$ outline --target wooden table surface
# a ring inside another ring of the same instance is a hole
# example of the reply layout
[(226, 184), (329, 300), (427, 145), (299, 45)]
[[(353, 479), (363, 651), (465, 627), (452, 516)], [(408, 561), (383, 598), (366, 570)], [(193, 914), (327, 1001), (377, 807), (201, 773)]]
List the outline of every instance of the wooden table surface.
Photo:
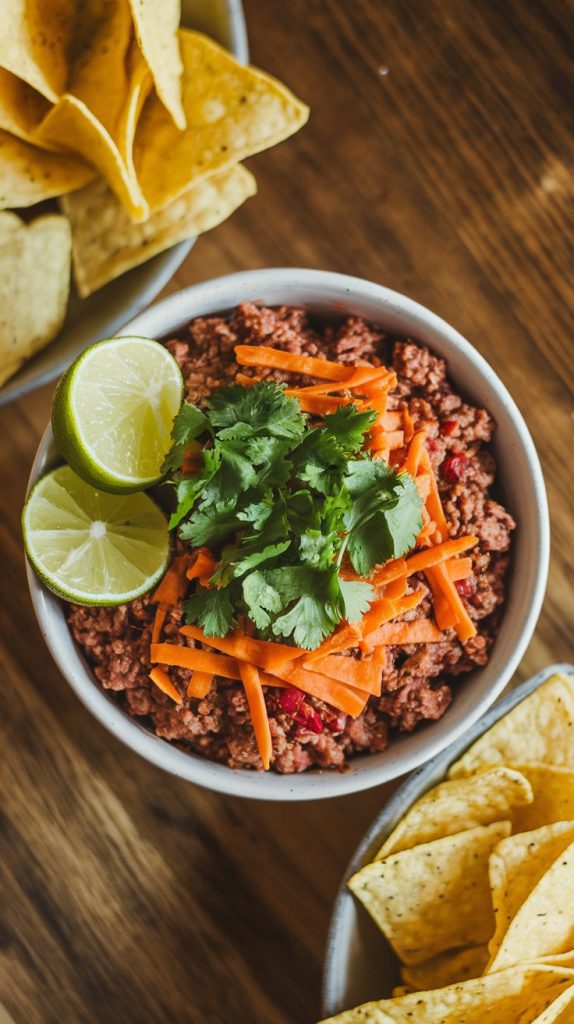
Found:
[[(259, 180), (259, 194), (227, 223), (200, 241), (167, 290), (242, 268), (289, 265), (329, 268), (369, 278), (411, 295), (451, 322), (488, 358), (522, 408), (538, 447), (546, 477), (553, 522), (553, 559), (544, 612), (516, 679), (570, 656), (571, 505), (568, 499), (572, 445), (572, 226), (573, 12), (566, 1), (483, 0), (292, 0), (286, 3), (246, 0), (252, 60), (287, 82), (313, 108), (310, 123), (296, 138), (248, 162)], [(0, 1020), (3, 1024), (253, 1024), (309, 1024), (320, 1016), (321, 971), (326, 931), (336, 887), (352, 850), (389, 793), (389, 787), (333, 801), (296, 805), (263, 804), (213, 795), (161, 773), (110, 737), (79, 703), (52, 663), (36, 625), (25, 581), (19, 518), (29, 466), (50, 410), (51, 385), (1, 411), (1, 589)]]

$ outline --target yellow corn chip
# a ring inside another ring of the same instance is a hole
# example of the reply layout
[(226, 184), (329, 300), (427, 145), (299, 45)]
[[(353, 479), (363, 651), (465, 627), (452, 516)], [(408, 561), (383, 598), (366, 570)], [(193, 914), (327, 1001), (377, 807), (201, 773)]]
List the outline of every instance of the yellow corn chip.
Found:
[(58, 333), (64, 320), (69, 292), (71, 248), (70, 228), (66, 219), (58, 215), (43, 216), (27, 225), (12, 212), (1, 212), (0, 217), (0, 384), (10, 377), (24, 361), (49, 342)]
[(510, 817), (510, 809), (527, 805), (532, 801), (532, 790), (526, 778), (518, 772), (505, 767), (497, 767), (474, 776), (440, 783), (418, 800), (402, 819), (375, 856), (377, 860), (399, 851), (480, 825), (488, 824)]
[(21, 139), (29, 142), (33, 141), (33, 134), (38, 125), (50, 108), (49, 102), (38, 92), (22, 80), (9, 72), (0, 68), (0, 129), (7, 131)]
[(471, 746), (469, 750), (449, 770), (449, 779), (469, 775), (487, 767), (502, 764), (510, 765), (524, 762), (526, 753), (529, 761), (574, 768), (574, 689), (571, 681), (564, 674), (556, 674), (501, 719)]
[(519, 832), (540, 828), (541, 826), (560, 821), (574, 821), (574, 771), (568, 768), (542, 764), (524, 764), (516, 769), (525, 775), (532, 787), (534, 801), (530, 805), (515, 806), (512, 812), (513, 830)]
[[(535, 1024), (537, 1018), (574, 983), (574, 971), (545, 965), (524, 965), (445, 988), (410, 994), (394, 999), (371, 1002), (324, 1020), (320, 1024)], [(554, 1021), (551, 1016), (543, 1024)]]
[(71, 155), (43, 151), (5, 131), (0, 131), (0, 209), (15, 207), (26, 207), (82, 187), (94, 177), (94, 171), (82, 161)]
[(384, 933), (403, 962), (407, 964), (419, 964), (448, 949), (486, 943), (494, 931), (494, 920), (488, 882), (488, 859), (493, 846), (510, 833), (510, 824), (505, 821), (471, 829), (400, 852), (366, 866), (349, 880), (349, 887), (361, 901)]
[(412, 991), (440, 988), (481, 976), (488, 962), (489, 957), (488, 946), (483, 945), (456, 950), (450, 950), (432, 959), (417, 965), (405, 966), (401, 972), (401, 977), (405, 985), (410, 987)]
[(571, 1024), (574, 1020), (574, 985), (571, 985), (540, 1014), (532, 1024)]
[(180, 0), (165, 0), (160, 4), (155, 0), (129, 0), (138, 42), (146, 62), (152, 74), (158, 96), (180, 130), (186, 128), (186, 119), (182, 104), (182, 92), (181, 79), (183, 67), (179, 46), (178, 31), (180, 19)]
[(510, 922), (503, 936), (498, 949), (488, 968), (490, 973), (537, 957), (545, 957), (566, 952), (574, 949), (574, 917), (571, 906), (571, 894), (574, 890), (574, 842), (560, 853), (532, 889)]
[(248, 156), (276, 144), (299, 129), (307, 120), (308, 108), (294, 97), (283, 85), (262, 72), (239, 64), (228, 52), (201, 34), (183, 30), (179, 34), (184, 67), (183, 84), (183, 105), (188, 128), (180, 133), (158, 98), (152, 94), (145, 105), (135, 137), (134, 160), (137, 177), (152, 213), (167, 205), (197, 182), (226, 169)]
[(196, 185), (172, 204), (152, 216), (143, 224), (133, 224), (103, 179), (99, 179), (78, 192), (61, 200), (61, 208), (68, 217), (72, 227), (74, 274), (79, 294), (85, 297), (112, 279), (178, 242), (209, 230), (225, 219), (242, 203), (256, 192), (255, 179), (243, 166), (237, 166)]
[[(34, 134), (35, 141), (40, 145), (78, 152), (102, 174), (132, 218), (145, 221), (150, 212), (136, 178), (133, 163), (133, 140), (139, 115), (152, 84), (151, 76), (135, 42), (131, 43), (128, 51), (124, 53), (124, 38), (120, 35), (121, 70), (117, 77), (118, 82), (107, 90), (100, 78), (101, 70), (95, 69), (92, 62), (79, 65), (75, 80), (79, 95), (67, 92), (50, 111)], [(98, 47), (92, 53), (93, 61), (98, 63), (100, 51)], [(111, 74), (111, 70), (104, 61), (104, 68)], [(119, 25), (126, 34), (123, 22)], [(101, 120), (93, 110), (101, 114)], [(100, 37), (100, 46), (105, 46)]]
[(536, 830), (513, 835), (501, 841), (492, 852), (489, 864), (489, 877), (496, 923), (495, 932), (489, 944), (490, 959), (493, 960), (512, 921), (532, 891), (557, 858), (574, 840), (574, 822), (559, 822)]
[(68, 54), (74, 30), (76, 14), (76, 0), (5, 0), (0, 6), (0, 66), (25, 81), (50, 101), (55, 102), (60, 94), (65, 90), (69, 71)]

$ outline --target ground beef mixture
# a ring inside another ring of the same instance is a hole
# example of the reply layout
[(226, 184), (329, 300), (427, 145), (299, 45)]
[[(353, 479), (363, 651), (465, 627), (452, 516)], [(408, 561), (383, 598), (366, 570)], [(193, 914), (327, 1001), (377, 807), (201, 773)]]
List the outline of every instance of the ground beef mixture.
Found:
[[(229, 318), (196, 318), (182, 336), (166, 343), (183, 371), (188, 399), (199, 404), (215, 387), (232, 382), (238, 370), (233, 351), (236, 344), (263, 344), (306, 355), (323, 356), (352, 366), (362, 361), (393, 366), (399, 383), (390, 396), (389, 409), (400, 409), (406, 403), (417, 427), (426, 426), (428, 448), (452, 536), (474, 532), (481, 541), (472, 553), (473, 575), (456, 586), (479, 633), (463, 644), (450, 629), (440, 643), (387, 647), (381, 698), (371, 697), (363, 714), (355, 720), (298, 691), (265, 688), (274, 751), (273, 769), (281, 773), (300, 772), (313, 767), (343, 769), (351, 755), (385, 750), (393, 731), (411, 732), (421, 721), (439, 719), (449, 705), (457, 677), (487, 662), (503, 605), (513, 518), (492, 495), (496, 465), (489, 448), (495, 424), (487, 411), (467, 404), (453, 389), (447, 378), (445, 361), (414, 341), (388, 339), (379, 329), (354, 316), (334, 327), (314, 324), (303, 309), (285, 307), (273, 309), (245, 303)], [(114, 692), (128, 714), (142, 718), (158, 735), (180, 747), (235, 768), (262, 768), (242, 687), (215, 682), (204, 700), (186, 698), (178, 706), (150, 682), (149, 646), (154, 607), (146, 597), (119, 608), (69, 607), (68, 620), (73, 634), (103, 687)], [(188, 643), (179, 632), (181, 612), (172, 611), (163, 630), (169, 642)], [(433, 614), (428, 592), (420, 605), (403, 617), (409, 619)], [(172, 668), (169, 673), (181, 693), (185, 695), (189, 672)], [(282, 381), (286, 376), (270, 370), (268, 375)], [(421, 574), (417, 585), (427, 588)]]

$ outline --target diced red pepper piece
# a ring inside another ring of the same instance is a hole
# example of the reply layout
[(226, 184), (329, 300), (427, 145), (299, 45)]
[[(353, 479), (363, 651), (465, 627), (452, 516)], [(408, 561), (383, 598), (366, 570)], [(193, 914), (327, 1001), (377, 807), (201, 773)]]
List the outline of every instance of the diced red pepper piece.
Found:
[(453, 453), (448, 455), (442, 464), (441, 471), (444, 479), (449, 483), (454, 484), (460, 481), (463, 477), (466, 471), (468, 460), (467, 456), (462, 453)]

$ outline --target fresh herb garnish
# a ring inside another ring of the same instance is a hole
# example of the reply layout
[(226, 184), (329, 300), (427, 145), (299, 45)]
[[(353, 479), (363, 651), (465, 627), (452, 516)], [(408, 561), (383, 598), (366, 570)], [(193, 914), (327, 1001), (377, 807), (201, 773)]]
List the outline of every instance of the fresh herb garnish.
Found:
[[(185, 603), (186, 620), (200, 625), (207, 636), (224, 636), (242, 616), (250, 619), (262, 637), (290, 642), (314, 650), (343, 620), (358, 622), (375, 596), (368, 581), (375, 566), (412, 548), (422, 524), (421, 501), (412, 478), (368, 457), (363, 448), (366, 433), (376, 418), (376, 412), (361, 412), (352, 404), (324, 417), (323, 426), (309, 428), (296, 399), (286, 396), (283, 387), (270, 381), (248, 387), (235, 385), (212, 392), (203, 411), (185, 402), (173, 426), (173, 445), (163, 468), (172, 470), (178, 505), (169, 526), (178, 527), (180, 538), (195, 547), (208, 546), (220, 559), (208, 589), (200, 587)], [(194, 475), (181, 472), (187, 445), (199, 438), (202, 442), (201, 466)], [(362, 581), (342, 581), (339, 572), (345, 551)]]

